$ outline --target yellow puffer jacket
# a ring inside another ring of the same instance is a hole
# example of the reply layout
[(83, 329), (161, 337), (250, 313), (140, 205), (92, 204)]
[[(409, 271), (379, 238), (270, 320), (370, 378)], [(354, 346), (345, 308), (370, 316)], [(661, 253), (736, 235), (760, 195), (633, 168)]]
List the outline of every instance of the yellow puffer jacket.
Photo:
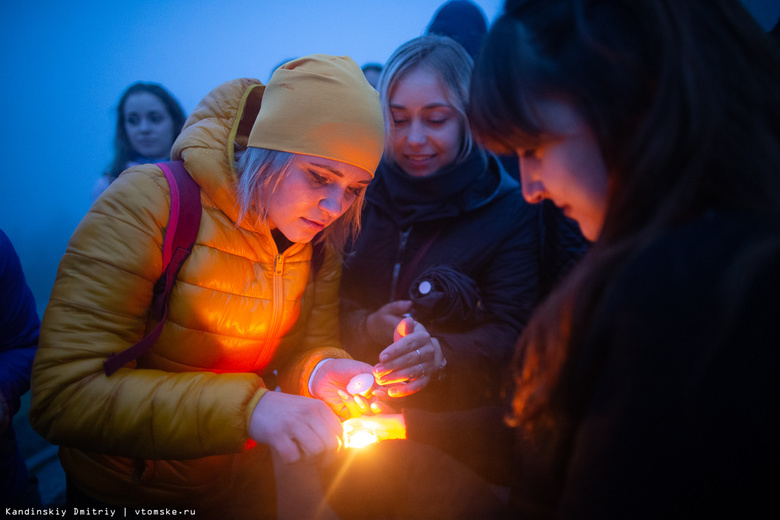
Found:
[(49, 442), (61, 445), (60, 456), (65, 471), (78, 487), (100, 501), (117, 504), (152, 504), (197, 507), (201, 517), (217, 511), (220, 518), (249, 517), (248, 511), (259, 509), (260, 491), (270, 469), (267, 446), (254, 446), (247, 434), (250, 415), (267, 388), (264, 376), (277, 369), (282, 390), (308, 396), (307, 381), (316, 362), (327, 357), (349, 357), (339, 348), (337, 314), (340, 261), (330, 250), (316, 276), (310, 276), (311, 244), (294, 244), (280, 255), (267, 227), (256, 229), (246, 222), (237, 227), (233, 142), (245, 143), (265, 88), (256, 80), (243, 79), (226, 83), (209, 94), (191, 115), (174, 147), (174, 159), (181, 157), (194, 180), (201, 186), (202, 221), (193, 251), (178, 275), (162, 334), (153, 348), (136, 363), (106, 377), (101, 364), (111, 352), (119, 352), (139, 341), (155, 324), (147, 320), (153, 287), (162, 270), (162, 245), (170, 213), (170, 189), (161, 171), (154, 165), (137, 166), (123, 173), (96, 202), (74, 232), (63, 258), (42, 324), (39, 349), (33, 368), (31, 423)]

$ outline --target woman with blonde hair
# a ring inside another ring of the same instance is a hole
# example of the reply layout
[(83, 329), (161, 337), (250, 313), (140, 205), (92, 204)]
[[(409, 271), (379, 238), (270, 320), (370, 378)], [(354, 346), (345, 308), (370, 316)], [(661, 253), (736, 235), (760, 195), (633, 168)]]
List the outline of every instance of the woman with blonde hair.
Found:
[(383, 122), (378, 96), (366, 81), (359, 66), (348, 57), (310, 55), (287, 63), (275, 71), (267, 86), (249, 78), (224, 83), (206, 96), (189, 118), (172, 152), (200, 188), (201, 223), (193, 249), (177, 276), (159, 338), (146, 353), (112, 373), (103, 369), (106, 358), (137, 343), (156, 324), (150, 313), (154, 285), (162, 270), (162, 251), (171, 212), (171, 190), (160, 168), (150, 164), (131, 168), (110, 185), (77, 228), (64, 255), (42, 325), (39, 355), (33, 367), (31, 423), (48, 441), (61, 446), (60, 458), (68, 479), (69, 506), (165, 506), (193, 509), (204, 518), (275, 518), (276, 504), (271, 452), (282, 462), (329, 459), (339, 450), (343, 430), (336, 413), (346, 414), (339, 395), (351, 377), (372, 367), (349, 359), (338, 341), (338, 292), (342, 243), (359, 226), (359, 208), (383, 151)]

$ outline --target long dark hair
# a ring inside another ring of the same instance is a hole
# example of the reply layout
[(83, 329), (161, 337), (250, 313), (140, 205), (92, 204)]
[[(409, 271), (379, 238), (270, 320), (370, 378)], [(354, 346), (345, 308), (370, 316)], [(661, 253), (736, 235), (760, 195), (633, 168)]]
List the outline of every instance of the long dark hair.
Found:
[(180, 133), (186, 119), (186, 115), (179, 103), (165, 88), (158, 84), (149, 82), (136, 82), (128, 87), (123, 93), (117, 106), (116, 123), (116, 129), (114, 141), (114, 156), (106, 176), (112, 181), (125, 169), (128, 162), (134, 159), (137, 154), (133, 149), (126, 133), (124, 111), (127, 100), (131, 95), (144, 92), (154, 95), (162, 102), (173, 122), (173, 136), (174, 140)]
[(593, 313), (618, 268), (645, 245), (669, 229), (713, 209), (757, 215), (776, 226), (780, 220), (780, 65), (770, 39), (736, 0), (509, 0), (488, 34), (476, 64), (471, 86), (470, 119), (478, 139), (490, 149), (503, 152), (536, 147), (540, 143), (557, 137), (539, 126), (532, 110), (537, 99), (558, 99), (571, 103), (594, 131), (608, 171), (609, 191), (604, 226), (598, 239), (583, 262), (539, 308), (519, 342), (514, 363), (516, 389), (514, 401), (515, 421), (527, 424), (543, 417), (560, 386), (565, 361), (584, 336)]

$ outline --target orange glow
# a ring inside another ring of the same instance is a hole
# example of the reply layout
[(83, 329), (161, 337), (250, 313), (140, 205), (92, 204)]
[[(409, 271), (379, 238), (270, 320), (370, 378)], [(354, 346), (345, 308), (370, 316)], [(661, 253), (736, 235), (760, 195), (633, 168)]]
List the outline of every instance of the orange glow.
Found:
[(359, 430), (347, 436), (346, 447), (349, 448), (356, 448), (358, 449), (377, 442), (377, 437), (375, 433), (367, 430)]
[(378, 440), (376, 433), (369, 429), (361, 427), (355, 429), (352, 425), (344, 424), (344, 442), (346, 448), (356, 448), (358, 449), (374, 443)]
[(391, 415), (378, 415), (367, 417), (365, 416), (349, 419), (343, 423), (344, 433), (344, 443), (346, 448), (361, 448), (382, 440), (401, 439), (406, 439), (406, 426), (402, 414), (393, 414)]

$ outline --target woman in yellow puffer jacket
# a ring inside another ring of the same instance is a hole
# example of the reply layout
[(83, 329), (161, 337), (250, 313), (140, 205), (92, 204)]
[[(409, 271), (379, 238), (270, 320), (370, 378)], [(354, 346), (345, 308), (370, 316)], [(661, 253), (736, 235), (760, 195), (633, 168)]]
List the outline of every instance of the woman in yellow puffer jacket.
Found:
[[(202, 219), (193, 251), (179, 272), (161, 335), (149, 351), (108, 377), (102, 370), (107, 357), (136, 343), (155, 325), (149, 318), (153, 287), (162, 270), (162, 246), (170, 214), (171, 194), (160, 167), (145, 164), (125, 171), (96, 202), (73, 234), (61, 264), (42, 326), (39, 350), (33, 369), (31, 422), (48, 441), (61, 446), (60, 457), (68, 479), (68, 503), (74, 505), (193, 507), (201, 518), (263, 518), (275, 516), (275, 494), (271, 451), (285, 462), (332, 456), (339, 448), (342, 428), (335, 412), (344, 406), (337, 394), (356, 373), (371, 372), (372, 367), (353, 360), (340, 348), (337, 310), (341, 244), (357, 226), (364, 194), (382, 154), (383, 124), (379, 98), (350, 57), (312, 55), (287, 63), (276, 71), (266, 87), (254, 79), (231, 80), (212, 91), (190, 116), (172, 151), (201, 188)], [(312, 240), (324, 241), (322, 266), (312, 270)], [(276, 388), (275, 371), (283, 392), (267, 391)]]

